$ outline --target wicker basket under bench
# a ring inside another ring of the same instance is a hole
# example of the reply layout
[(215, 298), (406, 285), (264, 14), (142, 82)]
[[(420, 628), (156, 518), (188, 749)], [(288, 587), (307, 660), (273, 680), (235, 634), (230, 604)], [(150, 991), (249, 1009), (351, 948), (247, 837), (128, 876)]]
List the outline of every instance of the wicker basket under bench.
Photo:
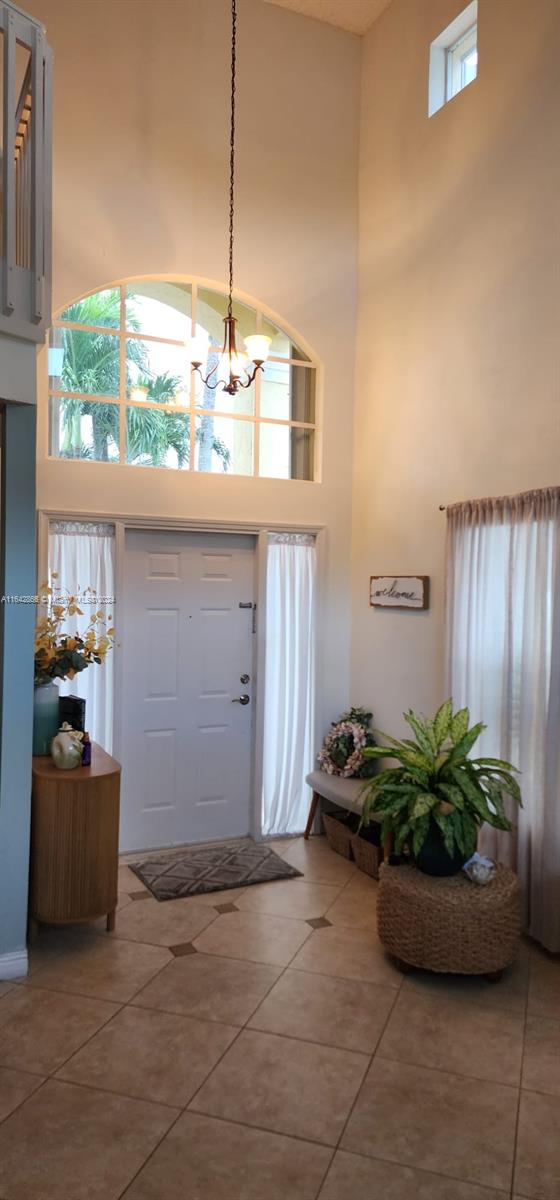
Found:
[(326, 835), (332, 849), (347, 859), (353, 859), (360, 870), (377, 879), (380, 863), (384, 857), (377, 829), (370, 825), (373, 834), (359, 835), (358, 828), (363, 806), (363, 795), (366, 781), (359, 779), (347, 779), (317, 771), (310, 774), (305, 778), (313, 793), (309, 815), (304, 837), (309, 838), (320, 800), (324, 799), (337, 806), (334, 812), (323, 811), (322, 818)]

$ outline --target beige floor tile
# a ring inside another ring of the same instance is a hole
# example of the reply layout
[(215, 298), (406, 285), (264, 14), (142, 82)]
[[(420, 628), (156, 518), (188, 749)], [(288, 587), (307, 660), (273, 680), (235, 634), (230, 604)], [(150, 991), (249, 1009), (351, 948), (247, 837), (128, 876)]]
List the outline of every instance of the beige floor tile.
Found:
[(465, 1077), (376, 1058), (373, 1062), (349, 1121), (341, 1143), (343, 1149), (389, 1160), (499, 1190), (510, 1190), (518, 1098), (518, 1090), (499, 1084), (472, 1080)]
[(522, 1086), (532, 1091), (546, 1093), (560, 1097), (560, 1021), (534, 1016), (528, 1016), (525, 1034), (525, 1047), (523, 1065)]
[(77, 949), (84, 947), (84, 938), (89, 938), (93, 944), (97, 938), (97, 933), (94, 922), (85, 924), (61, 926), (40, 926), (36, 940), (28, 948), (28, 978), (34, 975), (43, 967), (65, 956), (71, 955)]
[(143, 901), (132, 901), (123, 912), (117, 915), (115, 932), (107, 936), (114, 940), (127, 940), (157, 945), (168, 946), (190, 941), (217, 917), (215, 911), (211, 906), (193, 905), (187, 900), (158, 901), (153, 898)]
[(285, 850), (293, 848), (299, 841), (304, 840), (300, 837), (286, 837), (282, 838), (271, 838), (266, 844), (275, 852), (279, 854)]
[(557, 1018), (560, 1012), (560, 960), (547, 957), (543, 952), (536, 950), (531, 954), (528, 1011), (530, 1015)]
[(181, 1108), (188, 1103), (237, 1034), (237, 1028), (217, 1023), (210, 1024), (174, 1014), (128, 1007), (123, 1010), (59, 1071), (57, 1078)]
[(377, 897), (379, 886), (378, 881), (360, 869), (355, 868), (345, 887), (346, 892), (351, 893), (368, 891)]
[(353, 863), (332, 851), (325, 838), (315, 838), (307, 842), (302, 839), (297, 841), (293, 846), (281, 852), (281, 857), (302, 872), (307, 882), (316, 882), (329, 885), (346, 883), (353, 875), (357, 873), (357, 869)]
[(390, 961), (373, 930), (353, 929), (343, 926), (315, 930), (290, 965), (294, 968), (337, 977), (389, 985), (397, 988), (401, 986), (403, 977)]
[(238, 902), (238, 906), (241, 911), (257, 911), (306, 920), (323, 916), (340, 893), (340, 887), (330, 885), (290, 880), (292, 881), (277, 881), (252, 886), (247, 889), (245, 894)]
[(88, 999), (30, 987), (16, 989), (0, 1009), (0, 1061), (3, 1065), (48, 1075), (57, 1068), (118, 1011), (117, 1005), (100, 1000)]
[(55, 957), (51, 963), (42, 966), (31, 976), (28, 985), (119, 1002), (127, 1002), (171, 959), (170, 951), (162, 947), (102, 938), (96, 934), (89, 938), (79, 938), (71, 953)]
[(402, 989), (377, 1050), (378, 1056), (491, 1081), (519, 1086), (523, 1045), (524, 1015), (484, 1007), (455, 996), (420, 994)]
[[(133, 902), (131, 893), (120, 891), (119, 890), (117, 902), (117, 924), (123, 909)], [(91, 927), (98, 933), (106, 933), (106, 916), (102, 916), (91, 923)]]
[(186, 1112), (166, 1137), (125, 1195), (124, 1200), (314, 1200), (330, 1159), (332, 1150), (291, 1138)]
[[(166, 904), (181, 903), (190, 905), (192, 907), (203, 905), (212, 908), (224, 903), (234, 903), (244, 894), (247, 889), (244, 887), (227, 889), (194, 895), (180, 898), (176, 901), (156, 901), (160, 904)], [(156, 899), (144, 884), (135, 876), (138, 886), (133, 890), (137, 892), (143, 892), (145, 898)], [(126, 893), (130, 898), (133, 893)]]
[(310, 933), (310, 928), (305, 922), (290, 918), (284, 918), (256, 912), (239, 912), (220, 915), (194, 942), (197, 950), (206, 953), (281, 966), (286, 966)]
[(0, 1123), (4, 1120), (44, 1082), (43, 1078), (38, 1075), (0, 1067)]
[(245, 1029), (240, 1035), (192, 1102), (192, 1110), (287, 1134), (295, 1134), (301, 1138), (334, 1145), (339, 1137), (368, 1065), (368, 1058), (364, 1055)]
[(519, 1118), (515, 1180), (515, 1189), (520, 1195), (538, 1200), (557, 1200), (560, 1195), (560, 1098), (522, 1090)]
[(340, 1150), (335, 1156), (322, 1189), (319, 1194), (319, 1200), (503, 1200), (509, 1193), (482, 1188), (476, 1185), (443, 1178), (431, 1173), (359, 1156)]
[(238, 1026), (243, 1026), (279, 976), (281, 968), (258, 963), (252, 963), (198, 953), (185, 957), (174, 958), (134, 999), (134, 1005), (167, 1011), (211, 1021), (220, 1021)]
[(49, 1080), (0, 1126), (0, 1195), (15, 1200), (118, 1200), (123, 1191), (176, 1118), (178, 1110), (69, 1085), (56, 1080)]
[(394, 989), (369, 983), (310, 974), (302, 971), (288, 970), (275, 985), (248, 1023), (251, 1028), (341, 1047), (370, 1054), (374, 1051), (394, 1002), (396, 994)]
[(118, 888), (119, 892), (125, 892), (130, 893), (144, 890), (149, 891), (136, 874), (126, 865), (120, 865), (118, 869)]
[(489, 1008), (498, 1009), (524, 1014), (526, 1009), (529, 978), (529, 957), (526, 948), (522, 947), (517, 961), (505, 971), (499, 982), (491, 983), (483, 977), (472, 976), (444, 975), (421, 971), (416, 972), (406, 977), (402, 991), (446, 997), (458, 996)]
[(377, 886), (369, 887), (350, 881), (325, 914), (326, 918), (334, 925), (338, 925), (373, 930), (377, 929)]

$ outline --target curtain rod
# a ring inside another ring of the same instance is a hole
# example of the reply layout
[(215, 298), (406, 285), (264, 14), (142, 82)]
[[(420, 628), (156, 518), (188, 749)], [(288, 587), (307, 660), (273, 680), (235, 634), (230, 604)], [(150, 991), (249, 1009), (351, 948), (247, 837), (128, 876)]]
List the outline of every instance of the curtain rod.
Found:
[(439, 505), (439, 512), (445, 512), (452, 508), (463, 505), (479, 506), (512, 504), (520, 501), (525, 502), (539, 501), (546, 497), (560, 501), (560, 485), (550, 485), (546, 487), (533, 489), (519, 493), (507, 495), (477, 498), (471, 500), (454, 502), (448, 505)]

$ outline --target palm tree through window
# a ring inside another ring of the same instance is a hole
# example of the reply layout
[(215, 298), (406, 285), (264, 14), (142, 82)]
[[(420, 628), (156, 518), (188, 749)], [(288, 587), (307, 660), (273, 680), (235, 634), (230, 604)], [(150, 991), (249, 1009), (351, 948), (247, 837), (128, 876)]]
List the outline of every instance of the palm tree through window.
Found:
[(191, 335), (203, 329), (210, 335), (207, 369), (215, 367), (219, 378), (226, 294), (193, 283), (155, 279), (113, 286), (79, 299), (61, 313), (52, 330), (49, 355), (50, 452), (53, 457), (138, 466), (312, 480), (315, 476), (316, 392), (316, 365), (291, 337), (259, 310), (237, 300), (233, 305), (241, 340), (250, 333), (263, 332), (272, 338), (270, 361), (251, 387), (230, 398), (221, 388), (209, 389), (190, 369), (188, 346)]

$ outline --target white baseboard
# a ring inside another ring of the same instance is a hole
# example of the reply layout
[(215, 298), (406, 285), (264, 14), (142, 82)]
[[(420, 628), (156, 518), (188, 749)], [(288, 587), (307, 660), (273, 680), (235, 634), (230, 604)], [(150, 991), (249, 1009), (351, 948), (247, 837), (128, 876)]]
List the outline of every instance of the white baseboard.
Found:
[(28, 970), (28, 954), (26, 949), (1, 955), (0, 956), (0, 981), (4, 981), (27, 976)]

